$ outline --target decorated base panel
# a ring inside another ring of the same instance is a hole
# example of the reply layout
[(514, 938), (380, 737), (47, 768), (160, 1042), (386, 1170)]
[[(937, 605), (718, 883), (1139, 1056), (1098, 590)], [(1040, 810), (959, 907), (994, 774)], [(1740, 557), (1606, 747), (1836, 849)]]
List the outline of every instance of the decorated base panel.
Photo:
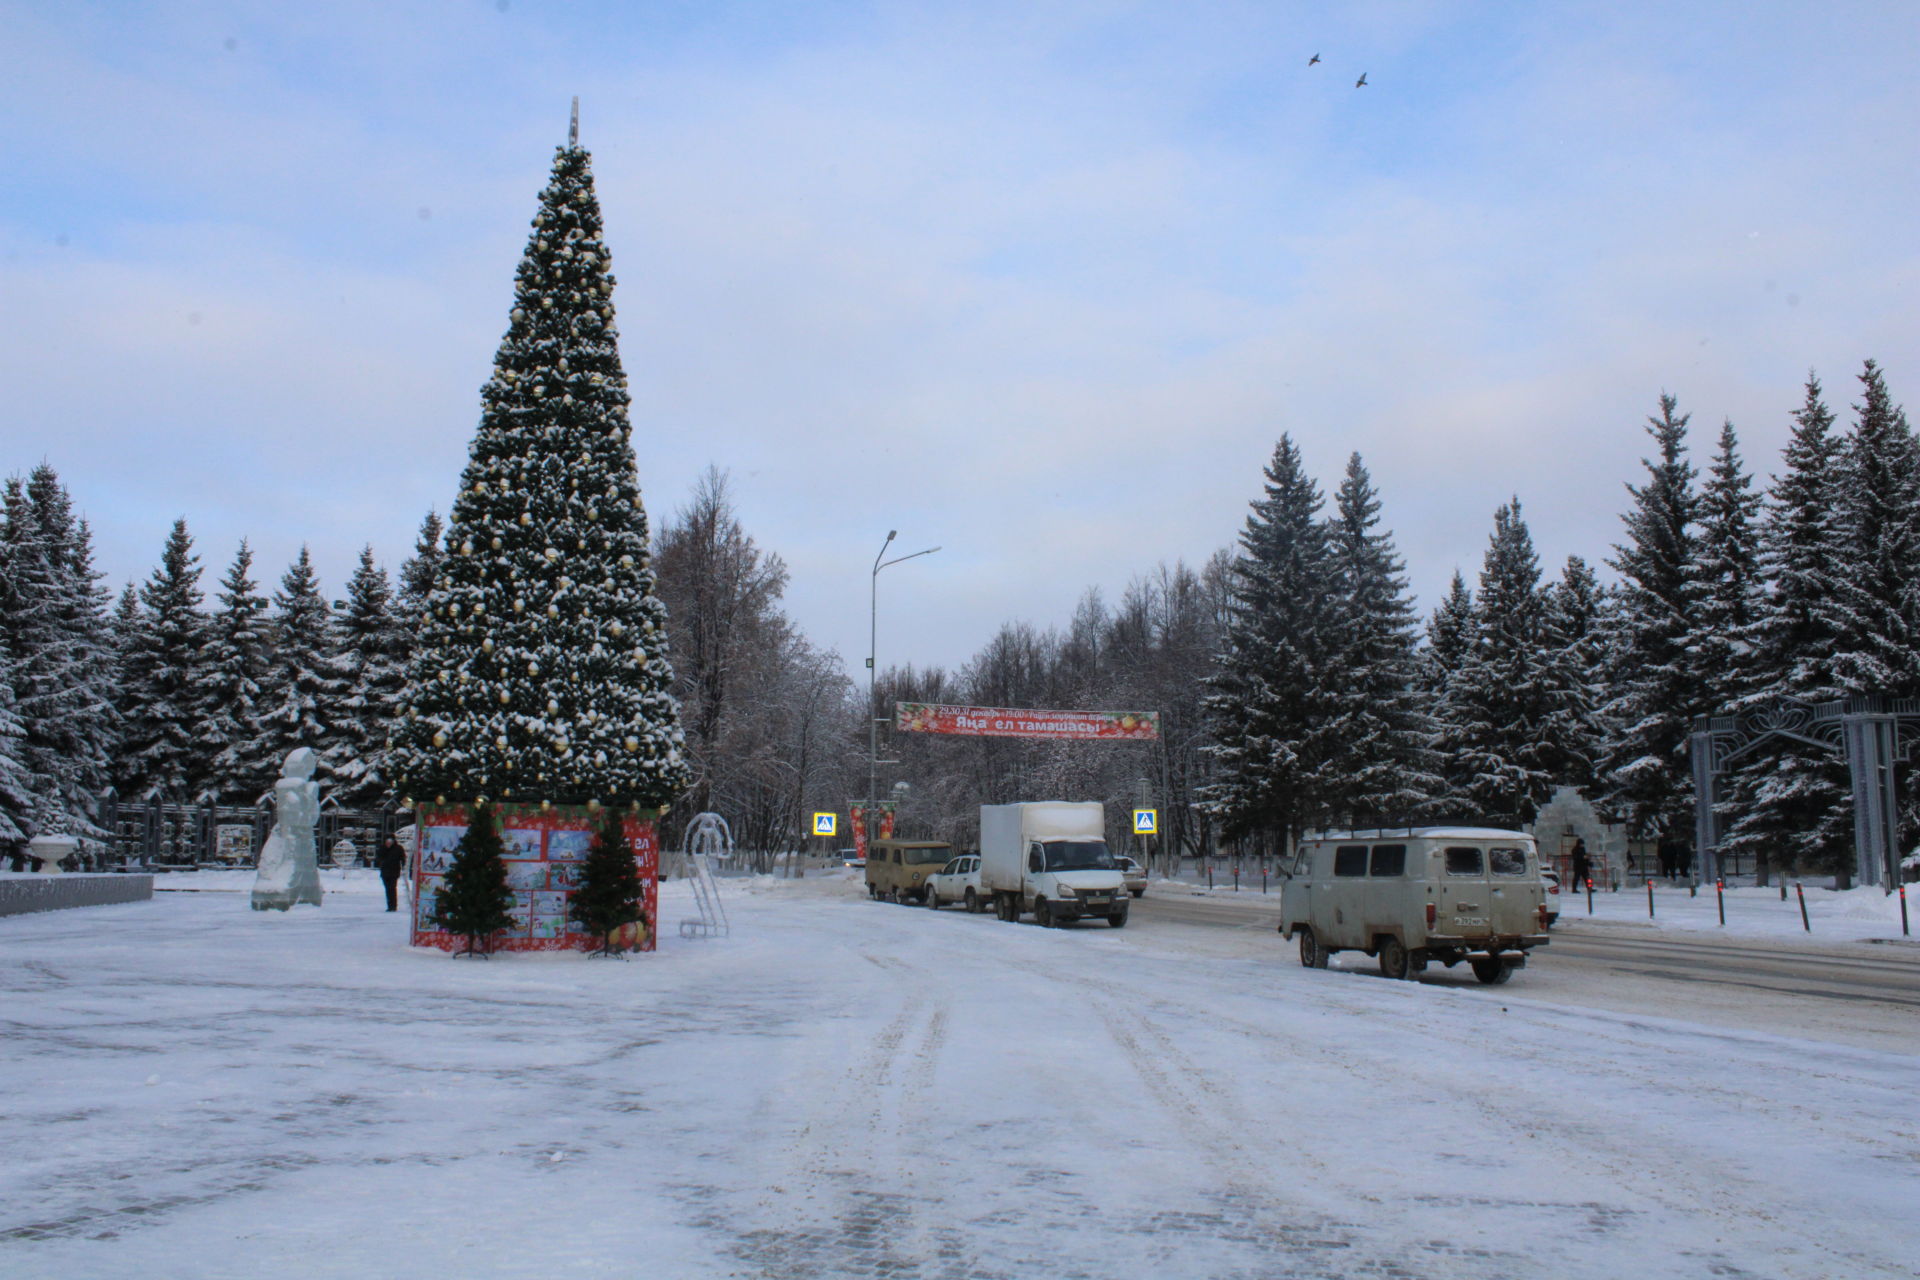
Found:
[[(587, 950), (597, 945), (597, 939), (580, 932), (567, 916), (569, 901), (601, 816), (583, 807), (557, 806), (544, 810), (536, 806), (499, 805), (508, 882), (514, 894), (513, 925), (493, 938), (494, 951)], [(470, 821), (466, 805), (417, 807), (416, 848), (411, 852), (415, 886), (411, 944), (448, 950), (465, 946), (464, 937), (428, 927), (438, 888)], [(632, 950), (654, 951), (657, 916), (658, 845), (654, 814), (647, 811), (622, 818), (643, 887), (647, 925), (631, 925), (616, 935), (616, 941)]]

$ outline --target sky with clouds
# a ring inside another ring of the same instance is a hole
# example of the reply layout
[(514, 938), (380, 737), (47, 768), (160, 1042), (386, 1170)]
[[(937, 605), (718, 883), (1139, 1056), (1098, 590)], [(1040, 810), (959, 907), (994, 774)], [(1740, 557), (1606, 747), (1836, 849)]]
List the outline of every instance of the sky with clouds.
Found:
[(0, 474), (51, 461), (92, 523), (111, 584), (148, 574), (175, 516), (186, 516), (213, 582), (244, 535), (272, 582), (305, 542), (336, 594), (364, 542), (397, 567), (427, 510), (449, 505), (509, 305), (513, 271), (574, 94), (605, 212), (642, 484), (654, 520), (672, 516), (710, 463), (728, 471), (743, 524), (791, 566), (790, 611), (856, 674), (867, 651), (869, 567), (889, 528), (900, 551), (943, 549), (880, 576), (880, 663), (959, 664), (1008, 619), (1061, 624), (1089, 585), (1114, 596), (1160, 561), (1199, 561), (1236, 538), (1278, 436), (1290, 432), (1329, 491), (1354, 450), (1370, 467), (1423, 608), (1481, 560), (1495, 506), (1517, 495), (1546, 562), (1607, 556), (1663, 390), (1693, 414), (1697, 456), (1731, 417), (1755, 470), (1772, 471), (1809, 368), (1844, 407), (1864, 358), (1881, 361), (1897, 399), (1920, 397), (1915, 121), (1920, 119), (1920, 5), (1891, 3), (1132, 3), (339, 0), (325, 5), (0, 3)]

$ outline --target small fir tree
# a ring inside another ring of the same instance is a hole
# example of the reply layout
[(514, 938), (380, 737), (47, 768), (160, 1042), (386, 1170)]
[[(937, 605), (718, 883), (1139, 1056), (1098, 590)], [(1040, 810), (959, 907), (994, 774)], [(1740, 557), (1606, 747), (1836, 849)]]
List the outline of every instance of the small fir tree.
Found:
[(510, 911), (515, 896), (509, 885), (504, 859), (504, 846), (497, 811), (488, 804), (474, 804), (466, 832), (459, 841), (435, 900), (435, 908), (427, 920), (433, 927), (465, 938), (465, 950), (454, 954), (466, 956), (489, 954), (493, 936), (513, 923)]
[(656, 590), (627, 414), (630, 397), (618, 354), (611, 296), (614, 284), (587, 152), (571, 143), (559, 149), (518, 273), (510, 323), (482, 396), (483, 412), (444, 538), (446, 547), (415, 642), (402, 715), (395, 727), (391, 768), (402, 796), (665, 804), (688, 780), (667, 647), (666, 616)]
[(607, 809), (582, 867), (582, 879), (571, 895), (568, 917), (599, 942), (596, 955), (609, 956), (619, 953), (614, 940), (619, 930), (633, 923), (649, 924), (644, 913), (644, 887), (619, 813)]

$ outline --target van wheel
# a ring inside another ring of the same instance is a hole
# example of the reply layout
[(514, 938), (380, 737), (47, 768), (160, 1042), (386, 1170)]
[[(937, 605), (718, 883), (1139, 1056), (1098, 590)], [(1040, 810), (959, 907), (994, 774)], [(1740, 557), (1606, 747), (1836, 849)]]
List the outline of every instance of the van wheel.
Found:
[(1506, 983), (1512, 975), (1512, 968), (1494, 957), (1472, 959), (1470, 963), (1473, 973), (1479, 982), (1486, 985), (1498, 985)]
[(1044, 897), (1037, 897), (1033, 907), (1034, 922), (1042, 928), (1052, 927), (1054, 923), (1053, 915), (1050, 905)]
[(881, 894), (877, 885), (868, 883), (867, 888), (869, 893), (870, 899), (877, 901), (881, 899)]
[(1311, 926), (1301, 926), (1298, 931), (1300, 961), (1304, 968), (1323, 969), (1328, 967), (1330, 953), (1320, 943)]
[(1410, 959), (1406, 948), (1402, 942), (1392, 937), (1384, 937), (1378, 943), (1378, 956), (1381, 973), (1386, 977), (1393, 980), (1404, 980), (1410, 976)]
[(964, 908), (969, 913), (978, 913), (980, 909), (979, 900), (973, 889), (970, 887), (965, 890), (964, 897)]

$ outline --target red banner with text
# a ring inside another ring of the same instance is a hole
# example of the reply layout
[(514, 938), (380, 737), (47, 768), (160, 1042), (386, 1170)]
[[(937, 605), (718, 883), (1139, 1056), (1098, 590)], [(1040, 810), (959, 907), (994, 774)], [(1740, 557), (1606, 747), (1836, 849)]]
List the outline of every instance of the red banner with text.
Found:
[(1159, 736), (1159, 713), (1150, 711), (1091, 711), (1024, 709), (908, 703), (896, 703), (895, 727), (898, 731), (940, 734), (1070, 740), (1157, 740)]

